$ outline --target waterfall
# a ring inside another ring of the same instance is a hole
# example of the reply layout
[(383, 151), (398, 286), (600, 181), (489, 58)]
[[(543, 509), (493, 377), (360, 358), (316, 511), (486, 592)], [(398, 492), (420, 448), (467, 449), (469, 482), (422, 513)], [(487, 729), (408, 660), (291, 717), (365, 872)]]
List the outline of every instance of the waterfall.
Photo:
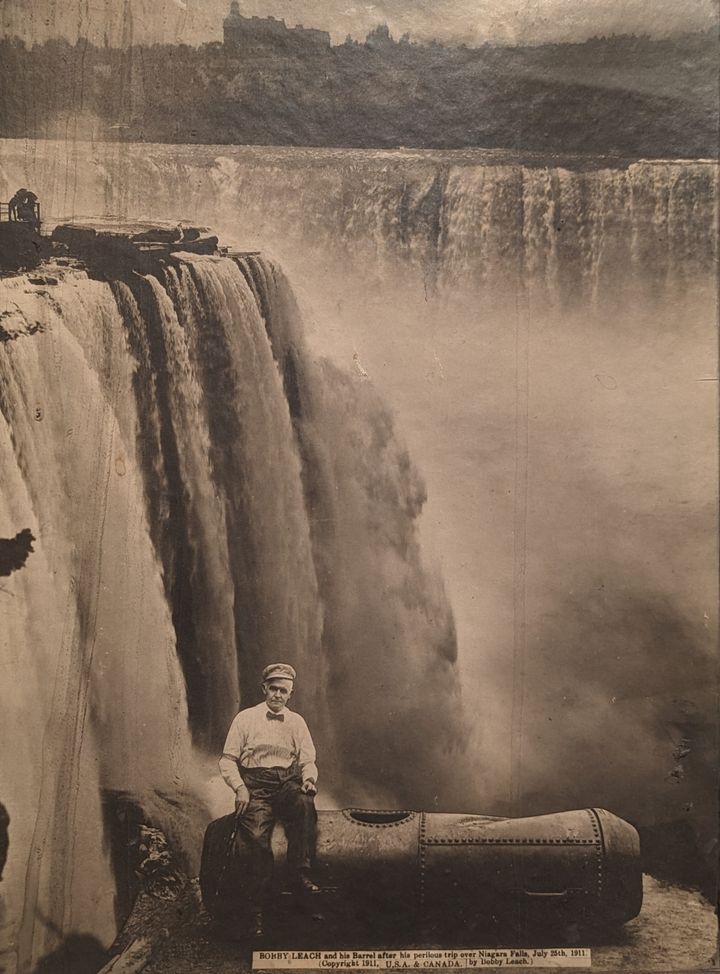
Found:
[(132, 366), (124, 344), (123, 323), (108, 287), (85, 279), (65, 280), (50, 293), (21, 277), (2, 281), (4, 341), (1, 349), (0, 436), (3, 475), (2, 534), (9, 537), (28, 527), (35, 541), (25, 566), (2, 581), (2, 649), (8, 677), (1, 681), (0, 721), (4, 752), (2, 792), (11, 817), (11, 843), (5, 890), (10, 911), (22, 917), (16, 936), (21, 968), (56, 939), (55, 929), (88, 931), (108, 941), (114, 933), (114, 884), (104, 847), (100, 785), (141, 795), (147, 788), (177, 792), (183, 788), (191, 766), (184, 687), (171, 623), (148, 530), (142, 478), (135, 457), (135, 406), (131, 396)]
[[(1, 281), (0, 448), (6, 485), (0, 510), (0, 535), (9, 539), (28, 529), (33, 541), (25, 562), (2, 580), (3, 652), (13, 679), (1, 681), (0, 729), (15, 758), (5, 764), (1, 796), (12, 817), (6, 895), (20, 971), (64, 934), (89, 932), (108, 944), (120, 918), (108, 845), (106, 795), (126, 795), (167, 831), (192, 869), (197, 866), (208, 774), (236, 710), (255, 701), (260, 670), (275, 658), (288, 659), (298, 670), (297, 700), (316, 737), (326, 789), (346, 802), (380, 800), (429, 805), (436, 803), (461, 738), (456, 702), (454, 623), (440, 579), (424, 568), (416, 526), (426, 493), (385, 406), (366, 385), (308, 354), (293, 293), (278, 266), (258, 257), (235, 259), (181, 256), (159, 274), (100, 283), (77, 269), (58, 270), (57, 283), (34, 283), (25, 275)], [(418, 777), (409, 772), (415, 759), (427, 770)]]
[[(10, 620), (1, 637), (21, 694), (4, 687), (2, 726), (32, 729), (16, 752), (36, 770), (49, 712), (63, 710), (54, 670), (65, 656), (77, 652), (79, 675), (91, 667), (84, 729), (64, 726), (53, 745), (68, 752), (81, 740), (79, 824), (108, 810), (98, 807), (97, 788), (139, 795), (143, 806), (196, 855), (203, 814), (177, 821), (163, 795), (206, 801), (208, 761), (212, 764), (238, 702), (253, 701), (259, 665), (290, 653), (302, 676), (296, 690), (322, 752), (321, 785), (329, 801), (524, 814), (600, 803), (643, 827), (681, 822), (701, 850), (709, 849), (716, 832), (714, 696), (717, 536), (716, 342), (717, 167), (709, 161), (531, 157), (508, 153), (90, 144), (2, 141), (0, 198), (29, 185), (40, 196), (48, 225), (62, 217), (103, 214), (110, 219), (185, 221), (210, 226), (241, 251), (272, 254), (273, 259), (178, 258), (159, 277), (90, 282), (79, 270), (60, 274), (60, 284), (33, 285), (27, 279), (1, 282), (7, 301), (0, 323), (4, 494), (0, 538), (17, 542), (25, 566), (0, 577), (0, 607)], [(114, 675), (124, 639), (175, 690), (127, 689), (127, 699), (152, 700), (159, 760), (134, 745), (143, 725), (103, 689), (98, 660)], [(116, 573), (90, 597), (79, 583), (96, 555), (77, 531), (109, 538), (89, 486), (107, 481), (124, 543), (102, 545), (102, 570)], [(55, 819), (35, 825), (42, 775), (21, 773), (3, 791), (35, 812), (10, 824), (15, 849), (37, 848)], [(112, 931), (110, 868), (91, 910), (105, 910), (98, 930)], [(91, 658), (83, 641), (98, 601), (98, 640)], [(74, 695), (80, 677), (64, 662), (58, 685)], [(442, 577), (422, 562), (427, 541), (442, 564)], [(34, 881), (42, 897), (51, 860), (44, 856)], [(124, 756), (115, 760), (104, 743), (111, 726)], [(10, 862), (3, 886), (14, 885), (24, 867)], [(176, 760), (169, 770), (164, 749), (171, 732)], [(458, 711), (457, 670), (467, 725)], [(139, 563), (131, 578), (116, 566)], [(53, 686), (38, 675), (53, 666)]]
[(419, 274), (431, 288), (489, 290), (529, 288), (533, 299), (582, 306), (611, 302), (618, 305), (639, 294), (642, 299), (664, 287), (689, 287), (699, 274), (712, 274), (717, 256), (716, 211), (718, 192), (717, 168), (711, 160), (612, 160), (606, 157), (547, 157), (478, 150), (440, 151), (391, 151), (156, 145), (152, 147), (74, 142), (75, 166), (66, 168), (67, 146), (62, 142), (33, 143), (29, 154), (21, 141), (5, 140), (0, 171), (0, 195), (7, 199), (18, 185), (34, 185), (49, 219), (103, 213), (114, 219), (185, 219), (207, 223), (242, 247), (271, 248), (285, 267), (298, 265), (298, 251), (356, 267), (361, 261), (366, 279), (384, 283)]

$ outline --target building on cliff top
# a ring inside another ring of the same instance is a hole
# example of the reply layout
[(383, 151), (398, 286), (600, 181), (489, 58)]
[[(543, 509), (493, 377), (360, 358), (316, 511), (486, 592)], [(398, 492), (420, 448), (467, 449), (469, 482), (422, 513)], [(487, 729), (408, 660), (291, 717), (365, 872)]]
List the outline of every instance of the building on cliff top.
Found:
[(301, 24), (288, 28), (284, 20), (271, 17), (261, 18), (256, 16), (246, 17), (241, 14), (238, 0), (232, 0), (229, 13), (223, 21), (223, 36), (225, 49), (236, 54), (292, 53), (330, 48), (331, 41), (330, 34), (324, 31), (304, 28)]

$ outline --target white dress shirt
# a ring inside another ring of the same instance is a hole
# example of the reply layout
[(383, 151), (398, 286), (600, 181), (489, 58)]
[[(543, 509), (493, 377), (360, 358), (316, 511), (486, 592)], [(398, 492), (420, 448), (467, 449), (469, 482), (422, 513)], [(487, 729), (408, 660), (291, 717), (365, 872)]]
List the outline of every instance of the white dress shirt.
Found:
[[(277, 716), (272, 713), (263, 701), (254, 707), (243, 710), (236, 715), (230, 727), (219, 764), (221, 774), (226, 783), (242, 798), (247, 799), (247, 791), (237, 766), (252, 768), (290, 767), (295, 762), (299, 767), (303, 782), (317, 782), (316, 751), (306, 723), (300, 715), (285, 708)], [(276, 719), (279, 715), (283, 720)]]

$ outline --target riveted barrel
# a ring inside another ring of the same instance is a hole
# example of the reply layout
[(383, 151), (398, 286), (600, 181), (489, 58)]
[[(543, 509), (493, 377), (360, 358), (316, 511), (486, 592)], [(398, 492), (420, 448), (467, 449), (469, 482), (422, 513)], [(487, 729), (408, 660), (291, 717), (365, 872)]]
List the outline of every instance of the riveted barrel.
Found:
[[(410, 811), (380, 811), (357, 809), (345, 809), (340, 811), (319, 811), (318, 817), (316, 862), (313, 871), (316, 882), (346, 904), (349, 912), (381, 931), (386, 922), (391, 930), (409, 929), (416, 924), (419, 904), (419, 839), (422, 814)], [(284, 840), (276, 829), (273, 844), (276, 855), (284, 849)]]
[[(320, 885), (350, 897), (358, 906), (369, 901), (377, 914), (390, 913), (400, 922), (420, 925), (437, 918), (451, 917), (463, 924), (495, 923), (518, 916), (562, 921), (622, 924), (640, 912), (642, 893), (638, 834), (632, 826), (603, 809), (585, 809), (517, 819), (472, 815), (348, 809), (319, 812), (316, 877)], [(276, 834), (276, 854), (282, 855), (284, 840)]]
[(418, 846), (421, 815), (415, 812), (387, 812), (347, 809), (339, 812), (320, 812), (318, 826), (316, 864), (318, 872), (329, 885), (336, 886), (349, 880), (361, 881), (392, 876), (395, 889), (413, 890), (417, 889)]
[(603, 810), (585, 809), (527, 818), (514, 819), (467, 815), (427, 815), (422, 826), (420, 843), (424, 909), (431, 914), (453, 900), (463, 915), (469, 918), (485, 915), (494, 919), (516, 912), (528, 917), (545, 917), (566, 922), (579, 921), (619, 924), (638, 914), (641, 901), (641, 875), (637, 834), (632, 826)]
[(625, 821), (603, 809), (593, 809), (599, 826), (604, 853), (604, 879), (598, 911), (599, 915), (609, 923), (621, 924), (637, 915), (640, 911), (642, 904), (642, 875), (640, 865), (640, 844), (638, 832)]

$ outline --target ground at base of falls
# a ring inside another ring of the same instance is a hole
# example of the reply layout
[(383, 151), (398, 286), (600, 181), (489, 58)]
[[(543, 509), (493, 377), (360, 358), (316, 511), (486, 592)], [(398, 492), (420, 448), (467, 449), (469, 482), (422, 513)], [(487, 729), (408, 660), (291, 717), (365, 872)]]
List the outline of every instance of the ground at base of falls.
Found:
[[(687, 970), (698, 972), (716, 970), (717, 924), (712, 906), (698, 893), (645, 876), (643, 908), (640, 915), (613, 935), (613, 941), (592, 945), (592, 968), (601, 970), (637, 972), (648, 971), (673, 972)], [(146, 905), (143, 917), (134, 913), (125, 932), (138, 936), (148, 932), (142, 928), (160, 925), (166, 930), (170, 927), (168, 910), (183, 918), (179, 926), (156, 946), (149, 964), (143, 970), (149, 974), (238, 974), (251, 969), (251, 949), (248, 945), (223, 938), (197, 902), (193, 892), (194, 910), (189, 900), (183, 905), (162, 904), (165, 916), (152, 919)], [(322, 922), (308, 916), (306, 924), (317, 927), (317, 947), (323, 945)], [(296, 943), (278, 945), (287, 949), (296, 949)], [(264, 944), (258, 943), (255, 949), (263, 949)], [(481, 948), (486, 945), (479, 943), (472, 945)]]

